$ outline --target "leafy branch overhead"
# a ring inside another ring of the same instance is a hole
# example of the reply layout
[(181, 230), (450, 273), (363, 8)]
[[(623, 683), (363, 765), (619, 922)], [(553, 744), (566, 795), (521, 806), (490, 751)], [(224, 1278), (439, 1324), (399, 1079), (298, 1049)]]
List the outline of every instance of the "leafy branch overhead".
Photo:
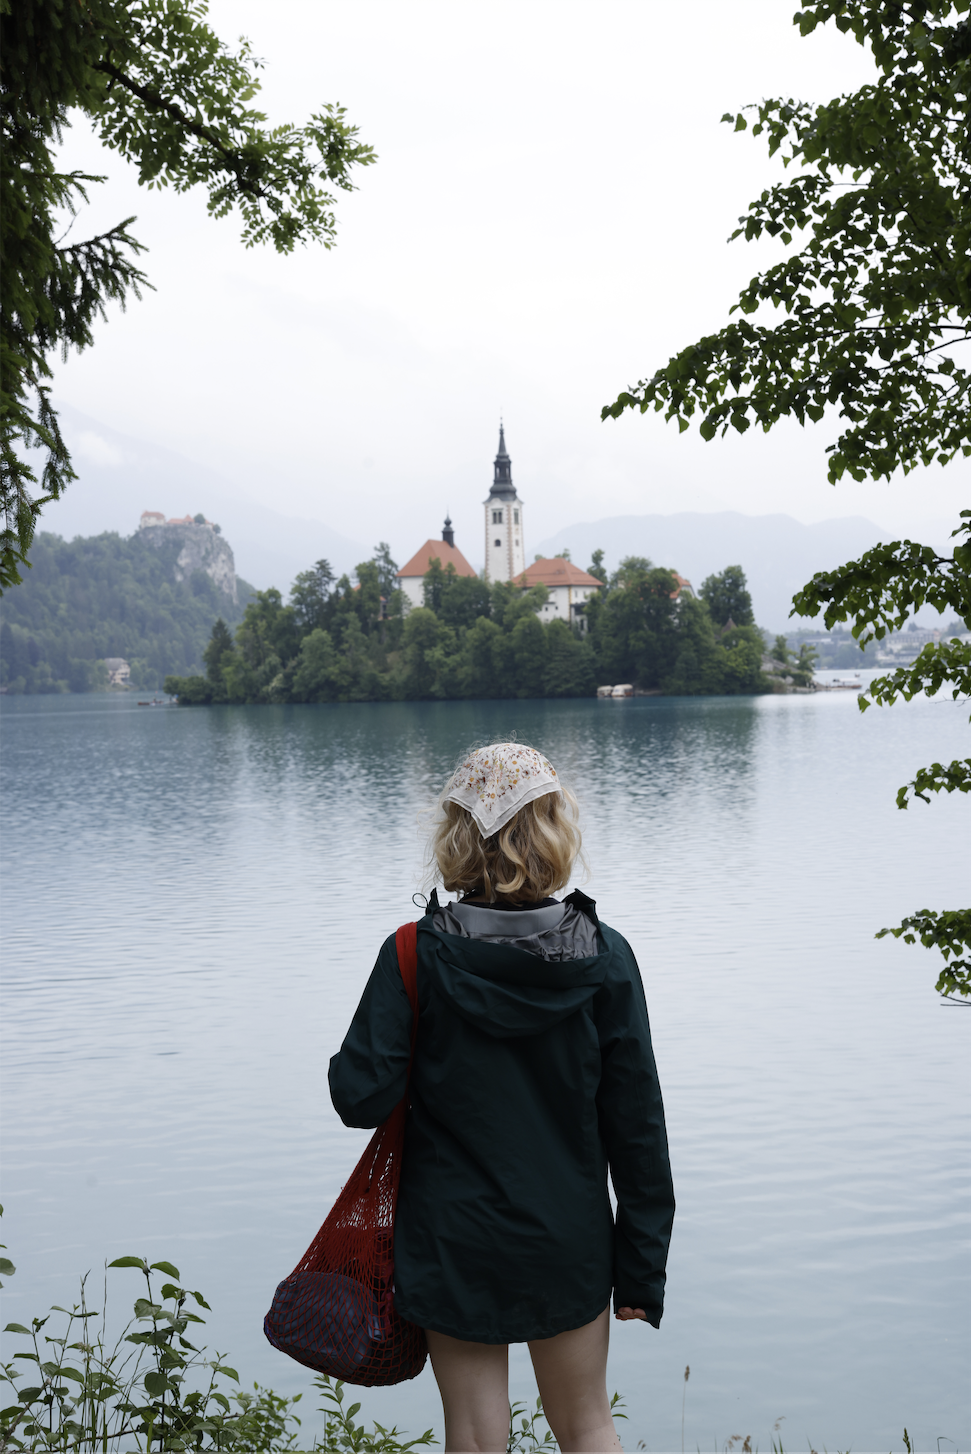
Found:
[[(969, 338), (968, 0), (870, 4), (826, 0), (805, 5), (794, 19), (804, 35), (829, 19), (871, 47), (881, 73), (877, 82), (820, 107), (793, 100), (768, 100), (755, 108), (753, 130), (788, 167), (803, 167), (799, 175), (768, 188), (753, 202), (731, 238), (778, 237), (785, 246), (806, 233), (804, 247), (750, 281), (733, 309), (739, 320), (686, 348), (602, 410), (602, 418), (617, 417), (628, 408), (664, 410), (684, 431), (697, 413), (703, 438), (756, 424), (767, 430), (785, 416), (817, 422), (834, 405), (846, 426), (829, 449), (829, 479), (880, 477), (969, 453), (967, 402), (970, 376), (950, 350)], [(773, 326), (754, 318), (767, 303), (786, 316)], [(723, 118), (742, 131), (750, 124), (741, 113)], [(948, 23), (955, 10), (967, 18)]]
[(950, 554), (943, 557), (930, 547), (903, 540), (875, 546), (860, 558), (834, 571), (817, 573), (794, 597), (794, 615), (815, 616), (823, 609), (826, 628), (852, 620), (852, 633), (862, 646), (874, 638), (882, 639), (888, 632), (902, 629), (912, 614), (926, 604), (941, 613), (951, 608), (969, 627), (970, 511), (961, 511), (962, 524), (951, 535), (957, 542)]
[[(105, 178), (58, 170), (55, 152), (75, 110), (85, 115), (104, 144), (136, 165), (140, 184), (183, 192), (198, 185), (206, 189), (208, 213), (218, 218), (238, 210), (245, 246), (269, 242), (282, 254), (308, 241), (332, 247), (336, 236), (336, 192), (353, 190), (352, 170), (376, 159), (340, 106), (328, 103), (304, 125), (266, 126), (267, 116), (251, 105), (259, 90), (260, 63), (245, 40), (232, 52), (205, 23), (207, 6), (197, 0), (0, 0), (0, 114), (4, 159), (0, 188), (4, 268), (0, 292), (2, 375), (0, 459), (0, 589), (19, 582), (39, 513), (75, 477), (50, 399), (50, 352), (87, 349), (93, 341), (92, 326), (110, 301), (124, 304), (150, 283), (135, 261), (143, 248), (129, 230), (135, 219), (128, 217), (101, 235), (76, 243), (65, 241), (66, 223), (86, 205), (89, 188)], [(39, 481), (25, 451), (40, 449), (45, 457)]]

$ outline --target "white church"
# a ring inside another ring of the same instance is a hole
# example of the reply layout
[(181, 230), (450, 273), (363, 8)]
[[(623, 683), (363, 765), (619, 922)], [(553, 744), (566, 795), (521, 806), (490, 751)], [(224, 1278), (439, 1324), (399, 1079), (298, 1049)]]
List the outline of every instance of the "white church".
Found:
[[(586, 630), (586, 618), (581, 608), (600, 588), (600, 581), (564, 558), (538, 559), (527, 567), (525, 552), (524, 508), (512, 480), (511, 463), (501, 422), (498, 453), (494, 461), (494, 479), (488, 496), (484, 503), (485, 578), (489, 581), (513, 581), (525, 588), (542, 584), (548, 587), (548, 599), (537, 613), (544, 622), (562, 618), (582, 633)], [(398, 572), (398, 581), (409, 607), (423, 606), (423, 579), (433, 560), (438, 560), (445, 570), (450, 564), (459, 576), (476, 576), (475, 571), (455, 544), (451, 520), (446, 517), (441, 540), (429, 539)]]

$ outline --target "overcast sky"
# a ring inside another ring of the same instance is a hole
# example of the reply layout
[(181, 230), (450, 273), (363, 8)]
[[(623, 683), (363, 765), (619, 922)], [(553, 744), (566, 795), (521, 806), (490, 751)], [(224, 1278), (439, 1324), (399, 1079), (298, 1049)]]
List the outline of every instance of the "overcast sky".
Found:
[[(272, 122), (300, 121), (325, 101), (340, 101), (380, 159), (359, 174), (360, 191), (340, 198), (338, 246), (279, 257), (270, 248), (244, 250), (235, 219), (209, 220), (202, 195), (140, 190), (132, 172), (76, 125), (65, 146), (65, 160), (111, 176), (75, 229), (76, 237), (135, 213), (155, 291), (97, 327), (95, 348), (57, 368), (56, 395), (106, 425), (190, 457), (281, 511), (320, 520), (357, 540), (390, 539), (406, 552), (439, 530), (447, 506), (470, 556), (481, 556), (482, 513), (501, 410), (527, 524), (527, 547), (571, 523), (621, 514), (727, 509), (787, 513), (804, 522), (864, 514), (893, 531), (926, 532), (967, 503), (964, 465), (926, 471), (886, 484), (828, 486), (824, 449), (836, 433), (829, 423), (707, 443), (651, 414), (601, 424), (599, 407), (696, 337), (721, 326), (741, 285), (783, 249), (725, 240), (751, 198), (777, 174), (761, 142), (719, 123), (721, 114), (774, 93), (824, 101), (873, 75), (869, 55), (831, 27), (802, 40), (791, 23), (794, 0), (638, 0), (489, 0), (408, 0), (216, 0), (210, 21), (227, 42), (246, 33), (265, 62), (263, 104)], [(56, 505), (44, 521), (57, 530)]]

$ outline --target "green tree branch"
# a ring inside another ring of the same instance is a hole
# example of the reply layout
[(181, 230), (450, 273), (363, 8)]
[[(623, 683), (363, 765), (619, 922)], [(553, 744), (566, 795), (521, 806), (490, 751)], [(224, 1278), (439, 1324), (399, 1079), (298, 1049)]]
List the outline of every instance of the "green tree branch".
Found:
[[(92, 346), (92, 322), (151, 284), (134, 262), (143, 247), (128, 229), (134, 217), (85, 242), (62, 246), (57, 237), (65, 211), (72, 216), (88, 201), (87, 185), (104, 183), (104, 177), (57, 171), (54, 155), (73, 110), (88, 116), (103, 143), (136, 165), (140, 184), (183, 192), (199, 184), (207, 188), (209, 213), (218, 218), (238, 208), (246, 247), (269, 241), (282, 254), (307, 241), (333, 247), (336, 236), (335, 189), (353, 191), (352, 170), (376, 160), (338, 105), (327, 105), (303, 126), (266, 127), (267, 116), (248, 105), (259, 90), (259, 63), (246, 40), (232, 53), (207, 25), (203, 0), (8, 0), (0, 0), (0, 244), (3, 264), (0, 294), (0, 591), (19, 583), (40, 513), (75, 477), (45, 381), (52, 377), (47, 355)], [(28, 453), (34, 449), (44, 453), (40, 482)]]
[(970, 962), (967, 952), (970, 947), (970, 910), (949, 910), (938, 912), (924, 909), (903, 920), (899, 926), (881, 929), (875, 936), (878, 940), (889, 934), (896, 938), (903, 938), (907, 944), (921, 943), (925, 948), (937, 949), (946, 961), (934, 987), (946, 999), (968, 999), (970, 992)]

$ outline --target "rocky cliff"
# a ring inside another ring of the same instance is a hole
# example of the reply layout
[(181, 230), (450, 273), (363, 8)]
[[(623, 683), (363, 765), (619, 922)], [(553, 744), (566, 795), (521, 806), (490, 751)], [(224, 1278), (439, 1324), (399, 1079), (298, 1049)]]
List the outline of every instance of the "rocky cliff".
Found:
[(175, 544), (180, 548), (173, 567), (175, 581), (184, 582), (196, 571), (201, 571), (210, 577), (221, 593), (236, 605), (238, 598), (234, 556), (229, 543), (208, 524), (184, 523), (167, 523), (141, 527), (137, 538), (158, 549)]

